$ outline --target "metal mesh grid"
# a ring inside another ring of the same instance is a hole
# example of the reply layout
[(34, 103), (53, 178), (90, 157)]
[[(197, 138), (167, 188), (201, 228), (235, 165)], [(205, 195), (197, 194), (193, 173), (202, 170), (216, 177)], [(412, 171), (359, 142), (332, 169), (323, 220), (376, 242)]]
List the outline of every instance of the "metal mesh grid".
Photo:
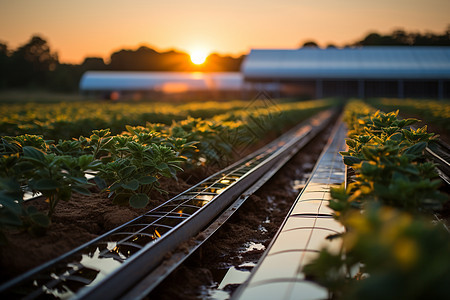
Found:
[[(246, 159), (227, 168), (221, 173), (217, 173), (145, 214), (129, 222), (77, 249), (62, 258), (58, 258), (48, 264), (41, 267), (12, 281), (1, 287), (0, 295), (15, 298), (22, 296), (26, 299), (45, 298), (52, 298), (67, 299), (72, 297), (83, 288), (95, 286), (107, 276), (119, 268), (127, 260), (141, 250), (167, 234), (171, 230), (180, 226), (200, 210), (212, 202), (222, 193), (231, 188), (263, 162), (270, 159), (279, 150), (295, 138), (300, 138), (308, 133), (312, 129), (311, 125), (289, 132)], [(322, 115), (320, 119), (328, 119), (331, 112)], [(318, 121), (313, 118), (310, 122)]]
[(92, 244), (80, 250), (58, 263), (42, 271), (13, 289), (9, 290), (9, 294), (17, 296), (26, 295), (26, 299), (32, 299), (46, 295), (64, 299), (71, 297), (82, 288), (94, 285), (103, 279), (107, 274), (116, 269), (126, 260), (147, 245), (162, 237), (173, 228), (177, 226), (213, 200), (224, 191), (232, 186), (256, 166), (286, 143), (278, 143), (277, 145), (270, 147), (263, 153), (259, 153), (224, 173), (211, 177), (165, 203), (130, 222)]

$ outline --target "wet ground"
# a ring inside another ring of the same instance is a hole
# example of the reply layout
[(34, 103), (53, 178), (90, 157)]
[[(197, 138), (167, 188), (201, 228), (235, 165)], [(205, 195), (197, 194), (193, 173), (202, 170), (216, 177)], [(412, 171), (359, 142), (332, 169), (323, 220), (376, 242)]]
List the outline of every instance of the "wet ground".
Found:
[(271, 241), (308, 178), (328, 138), (329, 128), (327, 133), (321, 135), (314, 140), (305, 148), (298, 153), (282, 168), (264, 186), (248, 199), (229, 221), (196, 252), (149, 295), (147, 299), (229, 299), (238, 286), (245, 281)]

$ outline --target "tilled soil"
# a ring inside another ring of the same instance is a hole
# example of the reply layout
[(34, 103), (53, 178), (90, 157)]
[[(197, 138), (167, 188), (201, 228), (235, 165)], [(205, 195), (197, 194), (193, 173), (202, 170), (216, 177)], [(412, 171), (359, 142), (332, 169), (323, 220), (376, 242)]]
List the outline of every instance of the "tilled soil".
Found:
[[(54, 215), (51, 224), (43, 236), (33, 235), (25, 231), (11, 231), (7, 233), (8, 244), (0, 247), (0, 283), (8, 280), (28, 270), (57, 257), (109, 231), (122, 224), (135, 218), (149, 210), (149, 208), (141, 209), (134, 209), (128, 206), (118, 206), (113, 204), (111, 199), (107, 198), (107, 193), (102, 193), (96, 188), (92, 188), (93, 193), (89, 196), (74, 194), (69, 202), (60, 202)], [(164, 178), (161, 182), (164, 189), (172, 191), (170, 195), (162, 195), (157, 192), (152, 193), (150, 207), (154, 207), (166, 201), (169, 197), (179, 193), (190, 187), (200, 172), (196, 170), (192, 170), (184, 175), (190, 180), (179, 179), (177, 183)], [(31, 200), (27, 205), (33, 205), (40, 211), (48, 211), (48, 205), (43, 198), (35, 200)]]
[[(102, 193), (95, 187), (91, 188), (92, 195), (88, 196), (73, 193), (71, 201), (65, 202), (60, 202), (53, 216), (51, 224), (44, 234), (40, 236), (33, 235), (25, 231), (13, 230), (6, 232), (8, 244), (0, 246), (0, 284), (9, 280), (29, 270), (55, 258), (143, 214), (152, 208), (164, 202), (196, 184), (207, 177), (221, 170), (226, 166), (258, 149), (277, 137), (273, 132), (259, 142), (239, 151), (235, 151), (234, 156), (219, 165), (208, 165), (186, 170), (178, 174), (178, 181), (164, 177), (159, 180), (163, 190), (170, 191), (167, 195), (154, 191), (150, 195), (151, 201), (145, 209), (134, 209), (128, 206), (118, 206), (112, 203), (112, 199), (108, 198), (106, 193)], [(48, 205), (43, 197), (29, 201), (26, 205), (33, 205), (40, 211), (44, 212), (48, 211)]]
[(221, 229), (216, 233), (196, 252), (146, 298), (151, 299), (228, 299), (241, 283), (232, 283), (218, 288), (224, 276), (232, 266), (236, 270), (245, 272), (244, 274), (249, 275), (253, 265), (257, 263), (266, 248), (270, 243), (299, 193), (302, 186), (307, 179), (327, 140), (331, 127), (326, 132), (318, 137), (298, 153), (271, 179), (259, 190), (246, 201), (243, 205)]

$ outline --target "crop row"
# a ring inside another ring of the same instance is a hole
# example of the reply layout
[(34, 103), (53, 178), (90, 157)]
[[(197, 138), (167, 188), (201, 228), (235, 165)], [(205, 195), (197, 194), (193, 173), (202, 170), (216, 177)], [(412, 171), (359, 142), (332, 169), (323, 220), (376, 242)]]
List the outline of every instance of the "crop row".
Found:
[[(27, 134), (35, 134), (42, 135), (47, 139), (68, 139), (82, 135), (89, 135), (93, 129), (110, 128), (111, 132), (115, 134), (120, 133), (126, 125), (136, 126), (144, 125), (148, 122), (170, 125), (173, 120), (178, 121), (185, 120), (188, 116), (206, 119), (222, 113), (244, 108), (248, 105), (248, 102), (242, 101), (216, 102), (198, 102), (186, 104), (178, 104), (158, 102), (154, 103), (107, 103), (82, 101), (82, 102), (38, 103), (4, 104), (0, 105), (0, 135), (13, 136)], [(254, 106), (259, 105), (255, 102)]]
[[(38, 234), (44, 231), (49, 225), (58, 203), (70, 200), (73, 193), (90, 194), (89, 187), (94, 184), (86, 180), (84, 173), (95, 171), (96, 175), (94, 181), (101, 190), (106, 191), (114, 203), (121, 205), (129, 203), (133, 207), (138, 208), (145, 207), (149, 202), (149, 191), (156, 190), (161, 191), (159, 181), (161, 177), (177, 178), (177, 173), (185, 168), (191, 168), (215, 163), (222, 166), (227, 163), (234, 153), (264, 138), (267, 133), (280, 131), (285, 127), (296, 123), (333, 104), (333, 100), (282, 104), (228, 112), (207, 120), (189, 117), (184, 120), (174, 122), (170, 125), (149, 123), (145, 126), (126, 126), (126, 130), (120, 134), (113, 135), (109, 129), (94, 130), (88, 138), (83, 136), (69, 140), (50, 141), (36, 135), (5, 136), (1, 138), (0, 149), (1, 156), (0, 161), (0, 239), (5, 239), (1, 231), (10, 228), (22, 228)], [(23, 206), (23, 187), (27, 187), (34, 192), (40, 192), (46, 197), (49, 207), (47, 214), (36, 210), (33, 206)]]
[(447, 297), (450, 280), (450, 242), (449, 235), (442, 225), (431, 222), (431, 213), (441, 210), (442, 205), (449, 198), (438, 190), (440, 183), (433, 164), (424, 160), (423, 151), (429, 143), (433, 143), (434, 137), (433, 133), (427, 133), (426, 126), (413, 131), (408, 126), (417, 123), (416, 119), (398, 119), (398, 112), (382, 113), (359, 101), (351, 101), (345, 109), (345, 120), (349, 128), (347, 143), (348, 151), (342, 152), (344, 163), (354, 171), (355, 175), (348, 185), (332, 189), (329, 207), (334, 210), (335, 218), (346, 227), (346, 232), (329, 237), (343, 239), (342, 247), (337, 251), (322, 249), (317, 259), (304, 268), (305, 273), (312, 279), (329, 289), (335, 299), (443, 299)]
[(418, 116), (431, 123), (441, 127), (446, 131), (450, 131), (450, 101), (437, 101), (413, 99), (392, 99), (382, 98), (380, 99), (372, 99), (370, 103), (375, 106), (383, 110), (400, 109), (404, 113), (413, 115)]

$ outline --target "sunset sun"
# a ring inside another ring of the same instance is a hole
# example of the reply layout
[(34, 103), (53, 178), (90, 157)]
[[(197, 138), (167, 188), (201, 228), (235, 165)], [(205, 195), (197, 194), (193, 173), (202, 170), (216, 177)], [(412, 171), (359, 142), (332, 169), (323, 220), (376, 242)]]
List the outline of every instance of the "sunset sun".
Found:
[(199, 50), (195, 50), (190, 53), (190, 57), (192, 62), (193, 63), (197, 65), (203, 64), (205, 61), (207, 57), (207, 55), (206, 51)]

